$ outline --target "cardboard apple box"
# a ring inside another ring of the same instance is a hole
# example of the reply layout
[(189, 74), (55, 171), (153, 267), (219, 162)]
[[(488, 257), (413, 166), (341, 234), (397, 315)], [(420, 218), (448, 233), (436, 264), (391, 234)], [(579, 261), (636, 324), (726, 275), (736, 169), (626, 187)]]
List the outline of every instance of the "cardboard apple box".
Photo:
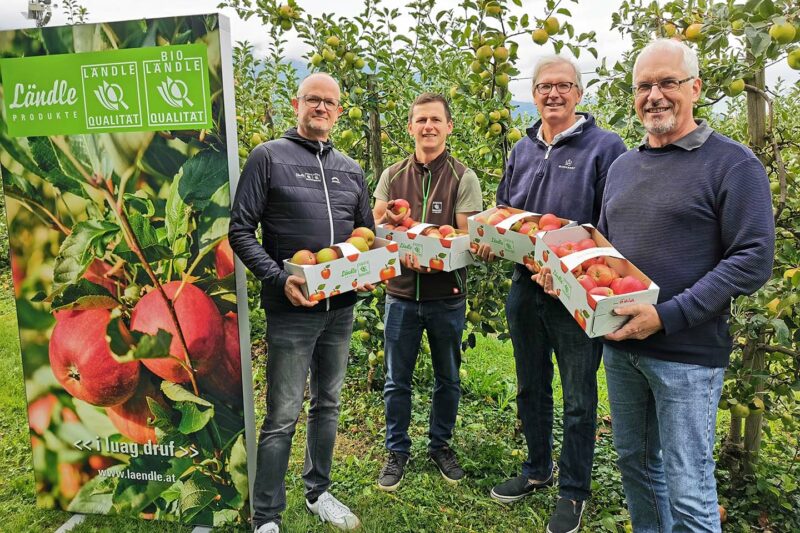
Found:
[[(613, 309), (627, 304), (656, 304), (660, 288), (612, 246), (606, 238), (592, 225), (586, 224), (580, 226), (570, 227), (539, 233), (537, 241), (535, 256), (538, 268), (547, 266), (552, 272), (554, 289), (557, 293), (560, 300), (574, 318), (590, 337), (602, 336), (613, 332), (622, 327), (629, 317), (613, 315)], [(606, 257), (606, 264), (614, 268), (622, 277), (630, 275), (636, 277), (649, 288), (645, 290), (606, 297), (589, 294), (579, 282), (572, 272), (587, 260), (602, 256)], [(575, 252), (560, 258), (555, 254), (555, 248), (565, 242), (577, 242), (586, 238), (592, 238), (598, 247)]]
[(397, 231), (393, 229), (386, 229), (384, 224), (376, 227), (377, 236), (396, 242), (399, 246), (399, 254), (410, 253), (418, 259), (420, 265), (436, 270), (448, 272), (471, 265), (474, 261), (470, 248), (469, 235), (461, 230), (456, 230), (459, 236), (447, 239), (430, 237), (420, 233), (427, 228), (439, 226), (431, 224), (421, 223), (406, 231)]
[[(520, 220), (538, 222), (542, 214), (533, 213), (510, 207), (497, 206), (467, 218), (472, 251), (476, 251), (479, 244), (487, 244), (496, 256), (521, 264), (530, 264), (535, 265), (534, 256), (537, 237), (524, 234), (511, 230), (511, 226)], [(479, 220), (486, 220), (500, 208), (510, 211), (512, 215), (495, 226)], [(577, 223), (567, 219), (559, 218), (563, 227), (573, 226)]]
[(341, 258), (314, 265), (298, 265), (291, 263), (289, 259), (284, 261), (284, 269), (291, 274), (302, 277), (306, 282), (302, 287), (303, 294), (313, 302), (355, 289), (359, 284), (383, 282), (399, 275), (401, 271), (397, 243), (376, 237), (373, 247), (364, 253), (348, 243), (340, 243), (330, 246), (340, 252)]

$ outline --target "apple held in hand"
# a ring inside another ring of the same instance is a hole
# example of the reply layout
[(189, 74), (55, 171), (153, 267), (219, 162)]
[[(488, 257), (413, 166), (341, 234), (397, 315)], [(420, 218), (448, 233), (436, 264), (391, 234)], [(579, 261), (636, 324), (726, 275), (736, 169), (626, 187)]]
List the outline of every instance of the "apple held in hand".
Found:
[(110, 321), (110, 311), (106, 309), (79, 310), (59, 311), (55, 313), (56, 323), (50, 338), (49, 347), (49, 357), (52, 370), (59, 383), (74, 397), (94, 405), (103, 407), (117, 405), (127, 400), (133, 395), (139, 380), (140, 368), (139, 360), (121, 364), (112, 356), (106, 337), (106, 329)]
[(408, 201), (404, 199), (395, 199), (392, 206), (391, 210), (393, 214), (398, 215), (405, 215), (406, 217), (410, 216), (410, 205)]
[(317, 264), (317, 260), (315, 254), (308, 250), (300, 250), (294, 254), (291, 259), (290, 262), (297, 265), (312, 265)]
[(440, 235), (444, 238), (449, 238), (457, 236), (456, 230), (453, 226), (449, 225), (443, 225), (438, 228)]
[[(181, 285), (181, 281), (172, 281), (161, 286), (171, 301), (189, 351), (192, 365), (196, 373), (201, 375), (211, 370), (217, 365), (223, 346), (223, 320), (214, 302), (200, 289), (189, 283), (184, 284), (176, 299), (176, 294)], [(131, 330), (153, 335), (161, 328), (173, 335), (169, 350), (171, 357), (142, 360), (143, 364), (157, 376), (176, 383), (184, 383), (190, 381), (190, 375), (175, 358), (186, 361), (186, 356), (182, 343), (173, 323), (167, 304), (158, 290), (152, 290), (137, 303), (132, 312), (131, 319)]]

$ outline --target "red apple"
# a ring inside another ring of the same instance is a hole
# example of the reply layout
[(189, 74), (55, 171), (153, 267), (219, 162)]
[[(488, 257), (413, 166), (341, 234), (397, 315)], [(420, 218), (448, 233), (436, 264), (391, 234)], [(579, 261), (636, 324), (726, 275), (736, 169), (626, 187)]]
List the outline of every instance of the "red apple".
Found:
[(325, 267), (320, 273), (322, 278), (325, 279), (329, 279), (331, 275), (331, 271), (329, 267)]
[(382, 225), (383, 229), (387, 231), (390, 231), (395, 229), (395, 226), (391, 224), (386, 224)]
[(58, 403), (56, 396), (51, 393), (32, 401), (28, 408), (29, 427), (41, 436), (50, 425), (54, 408)]
[(551, 213), (546, 213), (541, 216), (538, 222), (540, 228), (544, 229), (545, 226), (555, 226), (555, 230), (561, 227), (561, 222), (558, 217)]
[(622, 278), (618, 278), (617, 289), (614, 293), (621, 294), (625, 294), (644, 290), (648, 289), (647, 285), (636, 277), (629, 275)]
[(606, 265), (602, 264), (595, 264), (588, 267), (586, 274), (592, 278), (598, 286), (604, 287), (608, 287), (616, 276), (614, 271)]
[(578, 276), (577, 280), (579, 284), (581, 284), (587, 292), (597, 287), (597, 285), (593, 279), (587, 275), (583, 274), (585, 275)]
[(401, 225), (407, 229), (412, 227), (412, 224), (415, 224), (415, 221), (409, 217), (408, 217), (401, 221), (400, 226), (398, 226), (398, 229)]
[(139, 380), (140, 366), (139, 360), (121, 364), (113, 358), (106, 337), (106, 329), (110, 320), (110, 311), (106, 309), (91, 309), (87, 310), (56, 311), (56, 324), (50, 337), (49, 348), (50, 363), (55, 377), (72, 396), (97, 406), (110, 406), (120, 404), (132, 396)]
[(587, 325), (585, 319), (578, 308), (574, 312), (573, 317), (582, 329), (585, 330)]
[(224, 349), (214, 366), (207, 368), (207, 372), (198, 373), (198, 382), (201, 388), (207, 390), (216, 397), (236, 405), (241, 405), (243, 396), (242, 385), (241, 362), (237, 314), (229, 311), (223, 318), (224, 342)]
[(553, 224), (543, 225), (540, 224), (540, 231), (551, 231), (555, 230), (560, 229), (561, 226), (557, 224)]
[(143, 445), (149, 441), (156, 443), (157, 439), (154, 427), (147, 420), (154, 418), (146, 398), (152, 399), (166, 409), (168, 405), (153, 377), (144, 373), (134, 396), (124, 403), (106, 409), (108, 417), (120, 434), (132, 441)]
[(620, 285), (622, 278), (616, 277), (618, 278), (613, 279), (609, 286), (614, 292), (616, 294), (621, 294), (620, 289)]
[(443, 270), (444, 268), (444, 263), (442, 259), (438, 258), (431, 258), (429, 262), (429, 267), (434, 270)]
[(490, 215), (487, 221), (489, 225), (495, 226), (507, 218), (509, 217), (499, 211), (497, 211)]
[(564, 257), (573, 253), (578, 250), (576, 248), (576, 243), (568, 241), (561, 243), (555, 251), (558, 257)]
[(64, 500), (69, 501), (75, 497), (79, 491), (84, 481), (80, 466), (76, 463), (60, 463), (57, 465), (58, 477), (58, 489), (61, 496)]
[(313, 265), (317, 263), (317, 261), (314, 253), (308, 250), (303, 249), (296, 252), (291, 258), (290, 262), (297, 265)]
[(109, 276), (108, 273), (112, 268), (112, 266), (99, 259), (94, 259), (82, 276), (86, 280), (103, 287), (116, 297), (118, 293), (117, 287), (121, 282), (113, 276)]
[(324, 291), (317, 291), (309, 296), (309, 301), (320, 301), (326, 298)]
[(589, 266), (596, 264), (600, 264), (605, 265), (606, 261), (605, 256), (598, 256), (600, 257), (595, 257), (587, 260), (581, 263), (581, 265), (584, 269), (588, 270)]
[(228, 238), (224, 238), (215, 248), (215, 265), (218, 279), (222, 279), (235, 271), (233, 252), (229, 242)]
[(575, 245), (576, 250), (579, 251), (591, 248), (597, 247), (597, 246), (594, 240), (590, 238), (586, 238), (577, 242)]
[(372, 247), (375, 239), (375, 235), (373, 231), (369, 228), (365, 227), (359, 227), (355, 228), (351, 234), (351, 237), (362, 237), (367, 243), (370, 248)]
[(456, 232), (454, 227), (450, 225), (443, 225), (438, 228), (439, 233), (445, 238), (456, 235)]
[(408, 201), (404, 199), (395, 199), (392, 206), (391, 210), (393, 214), (398, 215), (403, 215), (410, 216), (410, 205)]
[(518, 231), (520, 233), (530, 236), (534, 236), (539, 230), (539, 226), (535, 222), (529, 221), (522, 224)]
[[(190, 355), (192, 366), (197, 374), (205, 374), (219, 364), (220, 353), (223, 347), (223, 320), (214, 302), (200, 289), (189, 283), (184, 284), (179, 295), (175, 296), (181, 285), (181, 281), (173, 281), (162, 285), (164, 291), (173, 304)], [(190, 381), (189, 373), (174, 358), (186, 361), (186, 356), (179, 336), (173, 324), (167, 304), (158, 290), (152, 290), (135, 305), (131, 317), (131, 330), (153, 335), (161, 328), (173, 335), (169, 350), (171, 357), (141, 360), (146, 367), (161, 378), (177, 383), (184, 383)]]

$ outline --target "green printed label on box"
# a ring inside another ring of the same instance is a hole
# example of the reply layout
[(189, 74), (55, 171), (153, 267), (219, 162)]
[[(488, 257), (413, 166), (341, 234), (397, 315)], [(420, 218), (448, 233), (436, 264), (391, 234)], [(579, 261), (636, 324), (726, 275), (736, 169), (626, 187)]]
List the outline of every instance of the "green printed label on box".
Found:
[(9, 135), (16, 137), (134, 131), (201, 129), (211, 127), (209, 78), (206, 45), (193, 44), (58, 55), (0, 59), (0, 72), (5, 90), (3, 101)]

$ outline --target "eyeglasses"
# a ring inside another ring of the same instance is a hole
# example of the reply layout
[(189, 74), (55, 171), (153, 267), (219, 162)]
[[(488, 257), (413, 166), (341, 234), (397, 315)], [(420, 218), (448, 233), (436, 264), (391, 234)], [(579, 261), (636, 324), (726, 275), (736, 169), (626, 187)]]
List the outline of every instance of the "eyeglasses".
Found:
[(673, 92), (679, 89), (680, 85), (690, 80), (694, 79), (694, 75), (681, 80), (678, 80), (670, 78), (659, 81), (655, 83), (641, 83), (633, 86), (633, 90), (636, 96), (642, 96), (649, 95), (653, 87), (658, 87), (660, 92), (665, 93)]
[(552, 90), (554, 86), (559, 94), (563, 94), (567, 93), (571, 90), (573, 86), (577, 86), (577, 83), (567, 82), (560, 82), (555, 84), (551, 83), (540, 83), (535, 85), (535, 88), (538, 93), (542, 95), (548, 95)]
[(317, 108), (320, 104), (324, 102), (324, 106), (326, 110), (330, 111), (334, 111), (338, 108), (340, 103), (338, 100), (330, 99), (324, 99), (320, 97), (312, 95), (306, 95), (302, 96), (297, 96), (298, 100), (303, 100), (306, 104), (312, 108)]

